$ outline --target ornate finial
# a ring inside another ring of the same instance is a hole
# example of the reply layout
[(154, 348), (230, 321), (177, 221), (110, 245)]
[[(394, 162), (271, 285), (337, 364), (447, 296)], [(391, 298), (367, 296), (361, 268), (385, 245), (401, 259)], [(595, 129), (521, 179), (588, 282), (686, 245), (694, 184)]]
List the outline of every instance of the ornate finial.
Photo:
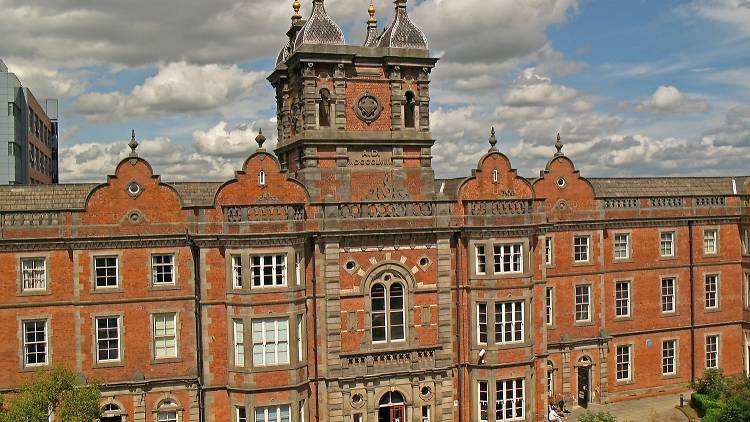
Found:
[(555, 149), (556, 147), (557, 151), (555, 154), (555, 156), (562, 156), (563, 154), (561, 151), (563, 147), (561, 140), (560, 132), (559, 134), (558, 132), (555, 144)]
[(368, 10), (368, 13), (370, 17), (370, 19), (374, 19), (376, 11), (373, 0), (371, 0)]
[(492, 151), (496, 150), (496, 146), (497, 142), (496, 133), (494, 126), (493, 126), (491, 130), (491, 135), (489, 138), (489, 142), (491, 146), (490, 151)]
[(263, 129), (259, 129), (259, 133), (256, 137), (255, 140), (258, 144), (260, 150), (261, 149), (263, 148), (263, 144), (266, 140), (266, 137), (263, 135), (262, 130)]
[(301, 19), (301, 16), (299, 12), (301, 8), (301, 4), (300, 4), (299, 0), (295, 0), (293, 3), (293, 9), (295, 13), (292, 18), (292, 20), (296, 20), (294, 21)]
[(133, 156), (137, 156), (136, 149), (139, 145), (139, 144), (136, 139), (135, 130), (131, 130), (131, 139), (128, 145), (131, 149), (131, 151), (130, 155)]

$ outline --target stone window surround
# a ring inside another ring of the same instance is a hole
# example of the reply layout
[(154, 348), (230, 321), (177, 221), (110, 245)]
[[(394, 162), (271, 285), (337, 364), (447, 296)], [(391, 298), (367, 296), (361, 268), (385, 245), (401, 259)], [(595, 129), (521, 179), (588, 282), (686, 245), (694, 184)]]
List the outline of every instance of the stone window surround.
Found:
[[(679, 277), (675, 274), (664, 274), (659, 277), (659, 307), (661, 316), (666, 317), (676, 316), (680, 315), (679, 308)], [(673, 311), (661, 311), (661, 295), (662, 281), (665, 279), (674, 279), (674, 296)]]
[[(614, 377), (616, 385), (626, 385), (635, 384), (636, 377), (635, 364), (636, 361), (635, 356), (635, 343), (632, 341), (624, 341), (626, 342), (618, 343), (620, 342), (614, 344), (614, 352), (613, 361)], [(629, 347), (629, 379), (617, 379), (617, 349), (624, 346)]]
[[(614, 263), (633, 262), (633, 230), (611, 230), (609, 233), (611, 237), (612, 241), (612, 259)], [(619, 235), (626, 235), (627, 242), (626, 247), (626, 252), (627, 256), (620, 258), (616, 257), (615, 247), (616, 241), (616, 237)]]
[[(665, 228), (663, 229), (659, 229), (658, 232), (659, 235), (657, 249), (658, 247), (659, 260), (674, 260), (678, 259), (679, 250), (678, 245), (678, 233), (676, 228)], [(661, 255), (661, 237), (662, 233), (673, 233), (672, 244), (672, 255)]]
[[(39, 313), (41, 314), (31, 314), (16, 317), (17, 323), (17, 336), (19, 351), (19, 364), (18, 366), (19, 372), (28, 372), (43, 371), (52, 367), (53, 355), (53, 350), (52, 337), (53, 329), (52, 324), (53, 318), (51, 314)], [(27, 321), (40, 321), (42, 320), (46, 321), (47, 364), (41, 365), (25, 366), (25, 344), (23, 323)]]
[[(722, 310), (722, 297), (721, 290), (722, 282), (721, 271), (707, 271), (702, 274), (702, 293), (703, 293), (701, 301), (703, 305), (702, 307), (705, 312), (709, 313), (718, 312)], [(706, 279), (710, 276), (716, 276), (716, 307), (706, 307)]]
[[(555, 235), (551, 233), (547, 233), (544, 237), (542, 248), (542, 255), (544, 266), (547, 268), (555, 268), (555, 258), (556, 254), (555, 247)], [(546, 246), (546, 242), (548, 238), (550, 241), (550, 255), (549, 260), (547, 259)]]
[[(594, 262), (593, 260), (594, 250), (593, 243), (594, 237), (593, 232), (589, 231), (587, 232), (572, 232), (571, 235), (570, 245), (571, 247), (571, 260), (574, 266), (583, 266), (590, 265)], [(588, 259), (579, 261), (575, 259), (575, 239), (582, 237), (588, 237)]]
[(743, 271), (743, 282), (744, 304), (744, 310), (750, 310), (750, 272), (746, 271)]
[[(704, 226), (701, 231), (700, 246), (702, 252), (702, 256), (707, 257), (714, 257), (719, 256), (721, 252), (720, 243), (721, 235), (719, 226)], [(706, 252), (704, 243), (707, 230), (708, 231), (715, 231), (716, 234), (715, 239), (715, 252)]]
[[(470, 376), (471, 387), (471, 395), (474, 399), (468, 401), (472, 404), (471, 416), (473, 421), (480, 421), (479, 416), (479, 382), (486, 382), (488, 387), (487, 391), (488, 395), (488, 401), (487, 412), (489, 417), (489, 421), (494, 421), (496, 393), (496, 382), (501, 381), (520, 379), (524, 379), (524, 414), (527, 418), (533, 414), (533, 409), (531, 405), (535, 391), (530, 392), (529, 385), (536, 386), (531, 378), (531, 374), (528, 369), (524, 369), (522, 373), (514, 371), (500, 375), (495, 371), (488, 371), (484, 377), (478, 374)], [(527, 419), (518, 419), (521, 421)]]
[[(557, 287), (548, 285), (545, 285), (545, 324), (548, 329), (556, 329), (556, 306), (555, 302), (556, 292)], [(546, 299), (546, 294), (548, 288), (551, 293), (551, 323), (546, 323), (546, 306), (547, 308)]]
[(674, 373), (669, 374), (665, 374), (662, 372), (662, 379), (678, 378), (680, 375), (680, 339), (674, 335), (669, 337), (665, 337), (661, 339), (661, 345), (662, 351), (660, 355), (662, 359), (662, 367), (663, 365), (663, 346), (666, 341), (675, 341), (674, 358)]
[[(511, 238), (472, 240), (469, 241), (468, 249), (471, 253), (469, 254), (470, 266), (471, 270), (470, 277), (478, 279), (518, 278), (528, 277), (530, 273), (530, 269), (529, 238)], [(498, 245), (512, 245), (515, 244), (521, 244), (521, 272), (506, 272), (494, 273), (494, 251), (493, 246)], [(479, 244), (485, 246), (486, 267), (484, 274), (477, 274), (477, 257), (476, 248)]]
[[(181, 404), (179, 400), (175, 397), (168, 393), (163, 393), (163, 397), (159, 399), (154, 407), (151, 412), (152, 413), (153, 421), (158, 422), (158, 413), (161, 412), (173, 411), (176, 412), (178, 421), (181, 422), (184, 420), (183, 417), (184, 408)], [(170, 401), (175, 404), (165, 404), (166, 401)]]
[[(174, 309), (168, 309), (155, 309), (150, 312), (150, 316), (151, 348), (150, 346), (151, 354), (151, 364), (173, 363), (182, 361), (182, 351), (180, 346), (181, 342), (181, 311)], [(175, 321), (175, 333), (176, 357), (156, 358), (155, 341), (155, 326), (154, 321), (156, 315), (163, 315), (165, 314), (170, 314), (174, 315)]]
[[(489, 351), (511, 349), (531, 346), (532, 333), (527, 326), (531, 316), (531, 297), (525, 295), (520, 297), (473, 299), (473, 306), (472, 317), (474, 322), (471, 335), (472, 339), (471, 346), (475, 349), (485, 349)], [(523, 305), (523, 341), (514, 342), (496, 342), (494, 326), (495, 326), (495, 304), (510, 302), (521, 302)], [(480, 343), (479, 340), (478, 306), (480, 303), (487, 304), (487, 343)]]
[[(16, 292), (18, 296), (33, 296), (48, 295), (52, 294), (51, 287), (51, 275), (50, 273), (51, 251), (43, 252), (16, 253), (16, 280), (17, 288)], [(45, 279), (46, 277), (45, 289), (33, 290), (24, 290), (23, 287), (22, 261), (26, 259), (45, 259)]]
[(708, 337), (717, 337), (716, 358), (717, 368), (721, 368), (722, 364), (721, 363), (721, 333), (715, 332), (704, 332), (703, 357), (703, 364), (704, 369), (709, 369), (706, 367), (707, 355), (707, 346), (708, 342), (707, 341)]
[[(635, 289), (633, 287), (634, 282), (634, 278), (621, 278), (613, 280), (613, 313), (615, 321), (626, 321), (634, 319), (634, 302), (633, 298)], [(618, 283), (627, 283), (628, 287), (628, 315), (618, 316), (616, 311), (617, 301), (617, 287), (616, 287)], [(659, 287), (661, 290), (661, 285)], [(659, 304), (661, 305), (661, 301)]]
[[(92, 368), (124, 367), (125, 365), (125, 340), (124, 342), (126, 332), (124, 322), (124, 311), (112, 312), (103, 311), (90, 314), (90, 318), (92, 326), (92, 343), (91, 347), (92, 351)], [(118, 343), (119, 349), (118, 360), (101, 362), (98, 360), (97, 321), (98, 318), (114, 318), (112, 317), (118, 318)]]
[[(384, 350), (393, 350), (395, 345), (398, 348), (408, 348), (415, 344), (415, 339), (413, 338), (415, 323), (415, 317), (411, 303), (413, 302), (412, 297), (416, 290), (416, 281), (413, 277), (413, 274), (401, 264), (385, 260), (382, 264), (373, 269), (363, 278), (364, 282), (363, 285), (365, 310), (365, 335), (362, 341), (370, 346), (373, 351)], [(372, 285), (378, 282), (385, 285), (387, 292), (393, 282), (385, 283), (381, 280), (381, 276), (387, 272), (395, 273), (400, 276), (403, 282), (404, 292), (404, 340), (376, 342), (372, 342), (372, 306), (371, 293)]]
[[(226, 286), (227, 292), (237, 294), (263, 293), (296, 289), (304, 289), (304, 281), (299, 284), (297, 280), (295, 256), (298, 252), (303, 257), (302, 274), (304, 280), (304, 258), (303, 249), (290, 246), (287, 247), (273, 247), (251, 248), (227, 249), (224, 254), (226, 268), (225, 272)], [(251, 266), (251, 257), (260, 255), (286, 255), (286, 284), (281, 286), (257, 287), (252, 287)], [(232, 257), (241, 255), (242, 267), (242, 288), (235, 288), (233, 281), (233, 268)]]
[[(122, 275), (122, 269), (123, 259), (122, 261), (123, 250), (98, 250), (91, 254), (89, 258), (90, 266), (90, 293), (98, 294), (115, 293), (122, 293), (124, 290)], [(96, 273), (95, 260), (98, 258), (117, 258), (117, 286), (111, 287), (96, 287)], [(150, 273), (150, 262), (148, 266)]]
[[(575, 282), (572, 287), (573, 289), (573, 304), (573, 320), (575, 326), (584, 326), (593, 325), (596, 323), (594, 318), (595, 308), (594, 291), (593, 287), (594, 283), (587, 281), (583, 281), (579, 282)], [(588, 303), (589, 313), (587, 320), (577, 320), (576, 303), (576, 289), (581, 286), (589, 286), (589, 299)]]
[[(295, 370), (306, 365), (306, 356), (298, 356), (296, 323), (298, 315), (302, 315), (302, 348), (304, 353), (307, 349), (306, 334), (306, 322), (304, 316), (304, 310), (293, 310), (288, 312), (256, 314), (252, 307), (235, 307), (234, 311), (229, 308), (227, 320), (227, 333), (229, 341), (227, 343), (227, 356), (229, 356), (228, 368), (230, 372), (256, 373), (289, 370)], [(253, 364), (252, 347), (252, 321), (265, 319), (288, 319), (288, 346), (289, 362), (280, 364), (257, 366)], [(243, 320), (244, 348), (245, 363), (242, 367), (235, 364), (235, 349), (234, 320)]]
[[(178, 266), (180, 254), (178, 249), (174, 248), (156, 248), (150, 250), (150, 254), (148, 256), (148, 266), (149, 270), (148, 274), (149, 286), (151, 290), (180, 290), (179, 265)], [(154, 274), (153, 261), (154, 256), (158, 256), (159, 255), (171, 255), (173, 258), (172, 265), (173, 279), (173, 283), (159, 283), (155, 284), (153, 278)]]

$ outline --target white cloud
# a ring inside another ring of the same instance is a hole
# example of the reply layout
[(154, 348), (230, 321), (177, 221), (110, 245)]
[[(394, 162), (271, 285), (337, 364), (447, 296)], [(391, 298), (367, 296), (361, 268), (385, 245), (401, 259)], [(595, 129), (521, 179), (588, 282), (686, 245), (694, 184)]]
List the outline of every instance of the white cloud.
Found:
[(675, 87), (670, 85), (666, 86), (663, 85), (658, 88), (651, 97), (643, 101), (635, 108), (640, 111), (654, 111), (662, 113), (687, 113), (704, 112), (708, 110), (709, 106), (705, 100), (695, 96), (687, 96), (683, 94)]
[(578, 96), (578, 92), (565, 86), (557, 85), (553, 85), (551, 79), (537, 74), (533, 68), (529, 68), (524, 70), (518, 78), (513, 83), (510, 90), (506, 94), (504, 100), (504, 104), (511, 107), (524, 107), (546, 105), (559, 105), (570, 101)]
[(215, 109), (242, 97), (248, 96), (262, 81), (262, 72), (246, 72), (235, 66), (225, 66), (213, 64), (205, 65), (195, 65), (184, 62), (176, 62), (160, 66), (157, 74), (145, 80), (143, 84), (136, 86), (128, 95), (118, 91), (106, 93), (87, 93), (78, 97), (74, 104), (74, 111), (90, 120), (116, 120), (139, 117), (155, 117), (180, 113), (193, 113)]
[[(231, 159), (204, 155), (173, 142), (169, 138), (159, 137), (153, 139), (141, 141), (138, 150), (139, 156), (147, 160), (153, 167), (156, 174), (161, 175), (163, 180), (228, 180), (242, 164), (242, 158)], [(83, 182), (105, 182), (105, 176), (113, 173), (118, 163), (128, 156), (129, 150), (126, 144), (122, 143), (110, 144), (93, 142), (76, 144), (61, 150), (60, 170), (62, 183)]]
[(746, 0), (695, 0), (680, 11), (686, 14), (692, 13), (703, 18), (722, 24), (723, 27), (731, 27), (740, 37), (746, 37), (750, 36), (750, 3)]
[(62, 71), (57, 69), (44, 67), (42, 64), (19, 60), (10, 60), (6, 62), (10, 72), (16, 74), (23, 85), (31, 90), (37, 99), (52, 98), (59, 98), (78, 95), (86, 89), (87, 83), (83, 80), (81, 75), (68, 71)]
[[(258, 134), (258, 130), (255, 125), (243, 124), (238, 126), (231, 130), (227, 128), (228, 124), (222, 121), (213, 127), (206, 130), (195, 130), (192, 135), (194, 149), (199, 153), (213, 156), (230, 157), (247, 156), (258, 147), (255, 139)], [(267, 139), (263, 146), (267, 150), (272, 151), (276, 143), (276, 131), (272, 130), (273, 124), (269, 122), (261, 127)]]

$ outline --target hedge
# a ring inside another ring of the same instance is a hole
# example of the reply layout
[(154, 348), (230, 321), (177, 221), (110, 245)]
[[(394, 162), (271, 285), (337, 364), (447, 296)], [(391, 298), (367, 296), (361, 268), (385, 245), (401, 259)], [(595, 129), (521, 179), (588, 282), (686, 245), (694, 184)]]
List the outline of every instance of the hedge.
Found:
[(707, 422), (711, 422), (716, 421), (721, 411), (721, 403), (717, 400), (715, 400), (706, 395), (698, 393), (693, 393), (691, 396), (692, 401), (695, 406), (703, 416), (702, 421)]

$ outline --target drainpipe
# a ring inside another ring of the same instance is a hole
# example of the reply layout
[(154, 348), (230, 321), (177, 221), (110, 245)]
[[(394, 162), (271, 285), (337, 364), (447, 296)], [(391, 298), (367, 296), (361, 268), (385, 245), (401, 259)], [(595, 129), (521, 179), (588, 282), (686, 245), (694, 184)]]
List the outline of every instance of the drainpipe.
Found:
[(194, 271), (194, 297), (196, 336), (196, 346), (197, 374), (197, 395), (199, 410), (199, 422), (205, 421), (204, 391), (203, 388), (203, 339), (202, 324), (201, 299), (200, 270), (201, 272), (200, 261), (200, 249), (188, 232), (186, 235), (186, 240), (190, 247), (193, 259)]
[(457, 308), (456, 312), (457, 320), (457, 330), (456, 334), (457, 338), (457, 342), (458, 396), (459, 408), (458, 421), (461, 422), (463, 419), (463, 410), (464, 406), (463, 399), (463, 392), (464, 386), (462, 380), (463, 365), (461, 355), (462, 345), (461, 334), (462, 320), (461, 316), (462, 308), (462, 297), (463, 293), (461, 287), (461, 262), (462, 240), (459, 232), (454, 235), (456, 247), (456, 278), (457, 288)]
[(688, 223), (689, 237), (689, 268), (690, 290), (690, 331), (691, 353), (691, 382), (695, 382), (695, 306), (694, 289), (695, 291), (694, 280), (694, 256), (693, 227), (694, 221), (689, 219)]
[(313, 271), (312, 278), (312, 282), (313, 286), (312, 291), (312, 300), (313, 304), (312, 308), (313, 314), (313, 327), (314, 333), (313, 340), (314, 374), (316, 390), (315, 393), (315, 408), (316, 416), (315, 421), (320, 422), (319, 397), (319, 372), (318, 349), (318, 326), (317, 303), (317, 277), (316, 256), (317, 240), (320, 238), (317, 235), (313, 237), (311, 258)]

